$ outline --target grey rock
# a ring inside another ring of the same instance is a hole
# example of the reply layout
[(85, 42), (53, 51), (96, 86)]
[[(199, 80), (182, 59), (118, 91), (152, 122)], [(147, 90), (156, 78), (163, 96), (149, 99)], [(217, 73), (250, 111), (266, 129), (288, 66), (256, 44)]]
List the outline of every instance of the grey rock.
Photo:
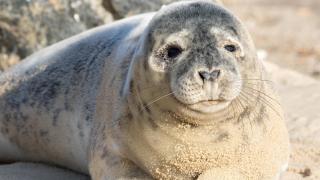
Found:
[(162, 5), (166, 5), (170, 3), (180, 1), (184, 1), (182, 0), (103, 0), (103, 5), (106, 9), (112, 13), (115, 19), (118, 19), (134, 15), (148, 12), (155, 11), (161, 8)]
[(93, 0), (13, 0), (0, 0), (0, 70), (2, 70), (13, 63), (18, 62), (18, 60), (12, 60), (12, 55), (21, 59), (42, 48), (91, 28), (106, 23), (106, 17), (101, 17), (101, 10), (96, 10), (97, 6), (93, 6)]

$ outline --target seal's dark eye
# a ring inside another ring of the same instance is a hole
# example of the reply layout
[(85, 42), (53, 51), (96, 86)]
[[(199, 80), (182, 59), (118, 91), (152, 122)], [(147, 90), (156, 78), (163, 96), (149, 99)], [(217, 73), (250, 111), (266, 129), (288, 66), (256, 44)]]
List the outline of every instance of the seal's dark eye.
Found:
[(182, 53), (182, 49), (180, 47), (176, 46), (170, 46), (172, 47), (168, 47), (167, 52), (167, 56), (170, 58), (175, 58), (181, 54)]
[(230, 45), (225, 45), (224, 47), (227, 51), (231, 52), (235, 52), (237, 49), (235, 45), (228, 44)]

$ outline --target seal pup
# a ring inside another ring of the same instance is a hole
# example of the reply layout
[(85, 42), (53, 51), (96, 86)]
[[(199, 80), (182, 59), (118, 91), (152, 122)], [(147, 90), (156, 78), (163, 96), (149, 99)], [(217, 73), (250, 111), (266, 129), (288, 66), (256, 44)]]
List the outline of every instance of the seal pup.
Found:
[(288, 163), (289, 153), (289, 144), (282, 111), (275, 94), (268, 80), (261, 62), (257, 59), (253, 43), (246, 29), (235, 16), (219, 4), (202, 1), (190, 1), (170, 4), (157, 12), (140, 15), (94, 29), (58, 43), (31, 56), (10, 70), (1, 74), (0, 81), (0, 159), (8, 161), (35, 161), (55, 164), (90, 174), (93, 180), (134, 179), (277, 179)]

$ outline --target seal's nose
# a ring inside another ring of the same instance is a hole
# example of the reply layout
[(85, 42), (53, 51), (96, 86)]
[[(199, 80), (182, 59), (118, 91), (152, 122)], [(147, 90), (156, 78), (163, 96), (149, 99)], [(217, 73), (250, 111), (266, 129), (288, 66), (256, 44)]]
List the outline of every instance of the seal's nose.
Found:
[(215, 81), (218, 77), (219, 79), (220, 74), (221, 74), (220, 70), (214, 70), (210, 72), (208, 71), (200, 71), (198, 72), (200, 77), (203, 81)]

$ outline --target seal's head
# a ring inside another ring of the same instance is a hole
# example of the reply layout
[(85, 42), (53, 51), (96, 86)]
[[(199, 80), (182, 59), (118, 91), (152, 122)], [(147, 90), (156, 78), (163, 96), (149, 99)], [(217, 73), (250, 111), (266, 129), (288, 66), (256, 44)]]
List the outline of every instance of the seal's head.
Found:
[[(253, 77), (256, 76), (257, 65), (253, 45), (249, 35), (239, 20), (222, 6), (204, 1), (188, 1), (190, 2), (176, 3), (172, 4), (161, 9), (154, 17), (151, 21), (148, 27), (143, 48), (145, 51), (143, 60), (145, 71), (143, 76), (147, 79), (145, 86), (151, 86), (158, 90), (153, 93), (149, 93), (150, 96), (144, 95), (148, 103), (164, 95), (169, 95), (155, 103), (161, 103), (172, 110), (181, 111), (175, 107), (184, 107), (182, 109), (204, 114), (214, 113), (227, 107), (232, 101), (238, 97), (243, 86), (243, 78)], [(167, 104), (174, 104), (174, 107)]]

